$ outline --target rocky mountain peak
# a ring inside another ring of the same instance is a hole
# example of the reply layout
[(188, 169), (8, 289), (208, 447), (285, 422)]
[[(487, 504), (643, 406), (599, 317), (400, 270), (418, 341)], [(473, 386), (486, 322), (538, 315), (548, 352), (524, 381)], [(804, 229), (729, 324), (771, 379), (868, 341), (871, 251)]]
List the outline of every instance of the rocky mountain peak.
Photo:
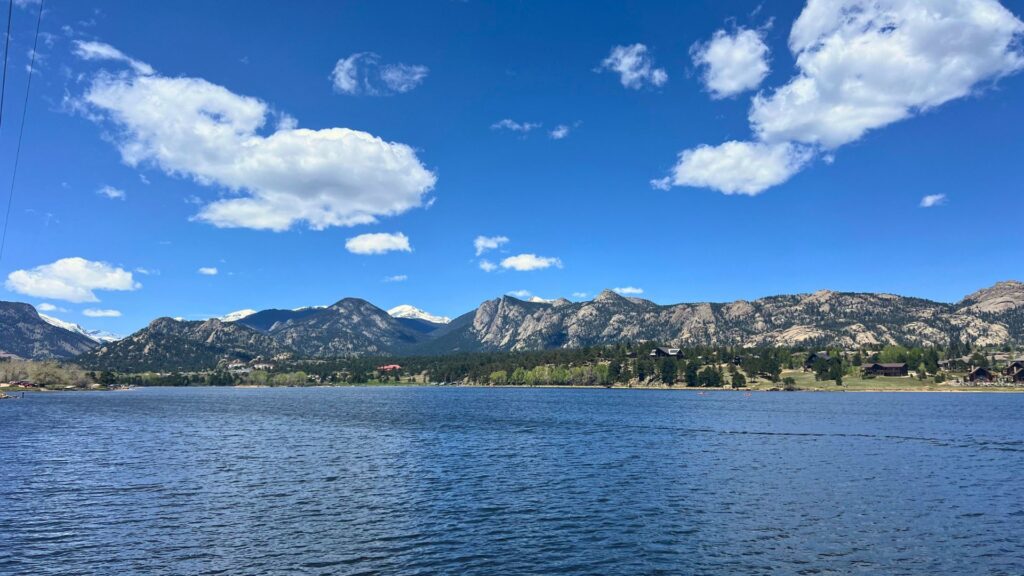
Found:
[(628, 303), (629, 300), (611, 289), (605, 289), (598, 294), (592, 301), (596, 303)]
[(961, 306), (976, 312), (993, 313), (1003, 313), (1024, 306), (1024, 282), (1011, 280), (998, 282), (993, 286), (980, 290), (969, 295), (961, 302)]

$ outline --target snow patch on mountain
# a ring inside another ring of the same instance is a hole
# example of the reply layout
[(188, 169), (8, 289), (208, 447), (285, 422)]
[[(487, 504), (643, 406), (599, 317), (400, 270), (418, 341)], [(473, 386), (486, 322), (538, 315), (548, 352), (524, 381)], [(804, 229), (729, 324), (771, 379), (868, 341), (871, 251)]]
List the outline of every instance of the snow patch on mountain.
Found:
[(443, 324), (448, 324), (451, 320), (449, 317), (439, 316), (431, 314), (410, 305), (405, 304), (394, 307), (386, 312), (394, 318), (409, 318), (418, 319), (434, 323)]
[(106, 331), (96, 330), (88, 330), (77, 324), (65, 321), (59, 319), (45, 314), (39, 313), (39, 317), (49, 324), (69, 331), (83, 335), (98, 343), (107, 343), (121, 340), (121, 336)]
[(234, 322), (240, 320), (249, 316), (256, 313), (258, 311), (251, 309), (244, 309), (232, 312), (218, 318), (223, 322)]

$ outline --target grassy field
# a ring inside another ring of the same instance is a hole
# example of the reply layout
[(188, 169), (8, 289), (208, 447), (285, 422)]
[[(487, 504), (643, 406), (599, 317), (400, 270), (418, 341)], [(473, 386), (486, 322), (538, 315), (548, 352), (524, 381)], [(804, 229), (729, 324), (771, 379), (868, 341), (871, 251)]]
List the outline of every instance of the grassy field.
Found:
[[(800, 370), (787, 370), (782, 372), (782, 377), (792, 377), (796, 382), (796, 386), (802, 390), (845, 391), (897, 391), (901, 390), (914, 391), (943, 391), (956, 390), (961, 388), (944, 384), (936, 384), (930, 379), (923, 381), (910, 377), (880, 377), (865, 379), (858, 375), (847, 376), (843, 378), (843, 387), (836, 386), (834, 381), (816, 381), (812, 372), (804, 372)], [(782, 385), (759, 379), (757, 383), (750, 385), (754, 389), (766, 389)]]

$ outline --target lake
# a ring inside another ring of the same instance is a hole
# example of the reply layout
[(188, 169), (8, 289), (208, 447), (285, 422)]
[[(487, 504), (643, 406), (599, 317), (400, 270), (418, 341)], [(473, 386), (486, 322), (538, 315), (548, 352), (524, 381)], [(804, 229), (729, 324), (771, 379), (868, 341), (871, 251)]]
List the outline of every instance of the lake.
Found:
[(0, 574), (957, 574), (1024, 574), (1024, 394), (742, 393), (678, 391), (368, 387), (364, 388), (186, 389), (151, 388), (124, 392), (40, 393), (0, 404)]

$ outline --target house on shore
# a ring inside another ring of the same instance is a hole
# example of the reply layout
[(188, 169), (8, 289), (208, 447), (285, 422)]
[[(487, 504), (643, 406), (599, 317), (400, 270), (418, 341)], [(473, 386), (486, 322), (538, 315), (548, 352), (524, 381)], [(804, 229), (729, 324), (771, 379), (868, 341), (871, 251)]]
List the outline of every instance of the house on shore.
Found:
[(1009, 374), (1009, 380), (1014, 383), (1020, 383), (1024, 384), (1024, 367), (1021, 367), (1011, 374)]
[(969, 357), (952, 358), (938, 361), (938, 365), (942, 370), (951, 371), (961, 371), (968, 370), (970, 366)]
[(820, 360), (829, 361), (831, 358), (827, 351), (819, 351), (817, 352), (811, 352), (805, 360), (803, 365), (805, 369), (812, 369), (817, 361)]
[(908, 375), (908, 365), (905, 363), (871, 363), (863, 366), (863, 375), (900, 377)]
[(681, 349), (675, 348), (657, 347), (651, 351), (650, 356), (653, 357), (669, 357), (678, 358), (682, 356)]
[(1024, 359), (1017, 359), (1009, 362), (1003, 373), (1008, 376), (1012, 376), (1024, 368)]
[(971, 382), (992, 382), (994, 379), (991, 371), (982, 367), (977, 367), (970, 371), (967, 376), (967, 380)]

